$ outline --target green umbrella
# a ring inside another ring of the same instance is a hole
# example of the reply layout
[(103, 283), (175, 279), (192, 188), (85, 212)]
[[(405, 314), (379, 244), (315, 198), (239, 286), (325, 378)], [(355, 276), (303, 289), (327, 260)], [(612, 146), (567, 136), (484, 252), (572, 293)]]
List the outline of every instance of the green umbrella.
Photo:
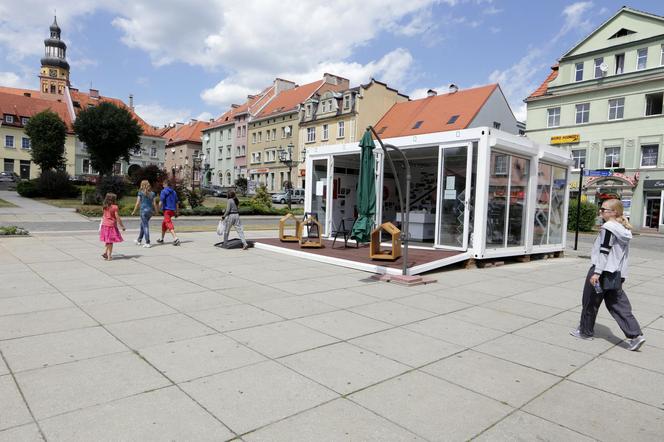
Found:
[(374, 173), (375, 162), (373, 152), (375, 145), (369, 130), (367, 130), (360, 141), (361, 153), (359, 177), (357, 192), (357, 203), (358, 217), (352, 229), (351, 238), (361, 243), (369, 242), (376, 209), (375, 180), (375, 171)]

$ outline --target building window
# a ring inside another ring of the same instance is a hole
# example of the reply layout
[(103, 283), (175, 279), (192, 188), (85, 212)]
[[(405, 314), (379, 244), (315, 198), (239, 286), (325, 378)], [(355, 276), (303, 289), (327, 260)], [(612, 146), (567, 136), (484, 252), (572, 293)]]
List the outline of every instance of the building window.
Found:
[(609, 99), (609, 114), (608, 119), (613, 120), (622, 119), (624, 114), (624, 104), (625, 98), (618, 98), (616, 99)]
[(5, 158), (4, 161), (4, 171), (7, 172), (14, 172), (14, 160)]
[(244, 144), (241, 149), (241, 156), (245, 156), (246, 154), (246, 147)]
[(601, 69), (601, 65), (602, 65), (604, 61), (603, 57), (599, 57), (599, 58), (594, 59), (594, 78), (600, 78), (604, 75)]
[(21, 117), (21, 124), (24, 126), (28, 124), (29, 118), (27, 117)]
[(645, 145), (641, 146), (641, 167), (657, 167), (659, 145), (655, 144), (653, 145)]
[(547, 109), (547, 113), (548, 117), (547, 127), (558, 127), (560, 124), (560, 114), (561, 110), (560, 106), (555, 108), (551, 108)]
[(343, 138), (345, 135), (345, 122), (343, 121), (339, 121), (338, 124), (338, 133), (337, 137), (339, 138)]
[(615, 168), (619, 167), (620, 163), (620, 147), (609, 147), (605, 149), (605, 162), (604, 167), (609, 168)]
[(311, 104), (307, 104), (306, 107), (306, 116), (309, 117), (311, 116), (312, 109), (312, 105)]
[(584, 63), (582, 62), (575, 64), (575, 81), (578, 82), (583, 80), (583, 69)]
[(232, 184), (232, 179), (231, 174), (232, 173), (228, 172), (226, 174), (226, 181), (229, 186)]
[(256, 134), (258, 135), (258, 140), (257, 140), (259, 143), (262, 142), (262, 131), (260, 131)]
[(493, 154), (494, 158), (494, 175), (507, 175), (508, 169), (508, 155), (499, 154)]
[(662, 113), (664, 93), (660, 93), (650, 94), (646, 94), (646, 107), (645, 114), (646, 116), (655, 115), (661, 115)]
[(573, 167), (575, 169), (580, 169), (582, 165), (585, 167), (586, 161), (586, 150), (584, 149), (576, 149), (572, 150), (572, 157), (574, 162)]
[(157, 158), (157, 148), (155, 147), (151, 147), (150, 150), (150, 157), (153, 158)]
[(22, 149), (29, 149), (31, 148), (30, 139), (26, 137), (22, 137)]
[(494, 129), (498, 129), (498, 131), (501, 127), (501, 123), (499, 122), (494, 121), (493, 123), (493, 127)]
[(252, 133), (252, 144), (255, 144), (256, 142), (256, 133), (254, 133), (256, 132)]
[(329, 133), (328, 128), (328, 124), (324, 124), (322, 127), (322, 140), (327, 140), (328, 138)]
[(583, 103), (581, 104), (577, 104), (576, 107), (576, 124), (579, 124), (588, 123), (589, 119), (589, 113), (590, 103)]
[(625, 55), (624, 53), (620, 53), (615, 55), (615, 74), (618, 75), (623, 73), (624, 71), (624, 63)]
[(661, 46), (661, 50), (660, 61), (660, 65), (664, 65), (664, 44), (662, 45)]
[[(346, 110), (350, 108), (350, 100), (351, 96), (350, 95), (346, 95), (345, 97), (344, 95), (344, 101), (343, 108)], [(664, 53), (664, 48), (663, 51)]]
[(637, 49), (637, 65), (636, 69), (639, 70), (645, 69), (647, 64), (647, 53), (648, 49), (647, 48)]
[(10, 124), (14, 122), (14, 117), (11, 115), (6, 115), (4, 116), (5, 122)]
[(10, 135), (6, 135), (5, 138), (5, 147), (12, 148), (14, 148), (14, 136)]
[(308, 127), (307, 130), (307, 142), (315, 142), (315, 128), (313, 127)]
[(231, 149), (232, 151), (231, 146), (227, 146), (226, 151), (226, 158), (229, 159), (231, 158), (231, 152), (232, 154)]
[(287, 137), (291, 137), (293, 132), (292, 127), (292, 125), (289, 125), (288, 128), (287, 133)]

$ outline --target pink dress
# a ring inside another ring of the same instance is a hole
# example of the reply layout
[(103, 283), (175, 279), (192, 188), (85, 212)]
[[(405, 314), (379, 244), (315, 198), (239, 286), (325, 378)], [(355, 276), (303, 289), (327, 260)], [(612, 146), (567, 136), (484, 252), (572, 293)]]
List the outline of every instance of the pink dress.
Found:
[(117, 226), (117, 221), (118, 205), (114, 205), (104, 209), (102, 219), (100, 231), (100, 240), (106, 244), (122, 242), (123, 239)]

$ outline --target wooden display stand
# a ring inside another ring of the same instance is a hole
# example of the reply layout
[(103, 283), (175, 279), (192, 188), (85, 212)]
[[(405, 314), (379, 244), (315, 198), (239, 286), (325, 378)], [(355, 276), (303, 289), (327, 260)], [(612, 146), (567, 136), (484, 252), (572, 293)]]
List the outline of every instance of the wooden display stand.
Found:
[[(313, 217), (309, 216), (299, 224), (298, 235), (301, 248), (324, 248), (322, 237), (322, 225)], [(304, 237), (303, 231), (306, 227), (308, 232), (307, 237)], [(310, 236), (312, 231), (316, 231), (317, 237), (312, 237)]]
[[(292, 213), (288, 213), (279, 220), (279, 237), (280, 241), (285, 242), (299, 242), (301, 237), (301, 232), (300, 226), (302, 222), (295, 217)], [(295, 231), (294, 229), (295, 234), (293, 236), (283, 232), (286, 228), (286, 223), (291, 219), (294, 223)]]
[[(401, 257), (401, 242), (400, 235), (401, 231), (396, 226), (389, 222), (387, 222), (382, 224), (372, 231), (370, 245), (370, 258), (374, 260), (382, 260), (393, 261)], [(381, 250), (381, 243), (380, 239), (382, 230), (391, 235), (391, 249), (385, 250)]]

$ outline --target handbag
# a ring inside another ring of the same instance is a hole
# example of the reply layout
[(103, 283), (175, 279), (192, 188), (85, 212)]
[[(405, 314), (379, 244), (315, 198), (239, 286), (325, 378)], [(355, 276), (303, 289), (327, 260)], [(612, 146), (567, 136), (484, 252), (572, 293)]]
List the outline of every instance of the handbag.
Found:
[(604, 291), (613, 290), (620, 290), (622, 287), (622, 282), (621, 271), (611, 272), (604, 271), (601, 275), (600, 280), (600, 285)]
[(218, 236), (223, 236), (225, 232), (226, 227), (225, 220), (223, 219), (221, 220), (220, 220), (217, 226), (217, 230), (216, 231)]

